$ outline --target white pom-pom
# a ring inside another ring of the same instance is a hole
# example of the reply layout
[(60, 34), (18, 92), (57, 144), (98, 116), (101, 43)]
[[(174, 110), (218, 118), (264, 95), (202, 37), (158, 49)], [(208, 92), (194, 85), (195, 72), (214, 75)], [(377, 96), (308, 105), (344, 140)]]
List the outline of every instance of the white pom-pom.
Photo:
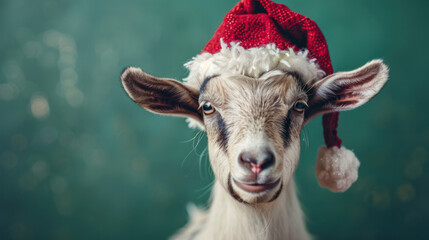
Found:
[(339, 148), (335, 146), (330, 148), (325, 147), (327, 146), (322, 146), (318, 152), (318, 157), (315, 169), (318, 180), (320, 185), (329, 189), (334, 192), (344, 192), (357, 180), (358, 176), (358, 170), (360, 163), (353, 152), (347, 149), (343, 146)]

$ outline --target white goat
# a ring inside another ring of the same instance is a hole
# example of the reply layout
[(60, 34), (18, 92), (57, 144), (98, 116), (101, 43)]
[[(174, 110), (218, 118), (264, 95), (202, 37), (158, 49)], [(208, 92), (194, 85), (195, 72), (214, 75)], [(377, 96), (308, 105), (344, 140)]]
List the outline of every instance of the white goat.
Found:
[[(388, 70), (381, 60), (375, 60), (354, 71), (346, 72), (339, 72), (323, 78), (323, 71), (317, 71), (317, 66), (308, 59), (305, 52), (281, 51), (272, 45), (265, 48), (245, 49), (234, 43), (229, 46), (223, 43), (221, 52), (214, 54), (201, 54), (186, 66), (191, 70), (185, 84), (174, 80), (157, 78), (145, 73), (138, 68), (130, 67), (124, 70), (121, 79), (125, 90), (132, 100), (147, 110), (157, 113), (184, 116), (192, 119), (192, 123), (201, 126), (207, 133), (210, 162), (216, 178), (212, 193), (209, 210), (191, 210), (191, 221), (172, 239), (241, 239), (245, 240), (258, 239), (310, 239), (304, 223), (302, 211), (297, 198), (293, 175), (299, 160), (301, 128), (312, 118), (322, 113), (356, 108), (366, 102), (380, 91), (387, 79)], [(267, 53), (278, 54), (277, 58), (262, 59)], [(223, 72), (218, 75), (212, 75), (213, 72)], [(200, 66), (206, 66), (203, 72)], [(194, 69), (197, 64), (200, 70)], [(239, 57), (245, 56), (245, 61)]]

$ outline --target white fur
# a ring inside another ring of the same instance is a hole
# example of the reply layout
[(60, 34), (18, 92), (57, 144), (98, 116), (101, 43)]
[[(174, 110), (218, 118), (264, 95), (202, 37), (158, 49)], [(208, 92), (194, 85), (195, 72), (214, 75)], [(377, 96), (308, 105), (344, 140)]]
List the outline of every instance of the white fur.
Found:
[(292, 179), (286, 187), (285, 185), (284, 191), (277, 200), (271, 203), (266, 203), (257, 207), (251, 205), (240, 203), (231, 197), (231, 196), (217, 181), (214, 186), (212, 194), (212, 201), (210, 209), (206, 210), (193, 210), (191, 216), (190, 222), (177, 234), (170, 239), (175, 240), (186, 240), (190, 239), (197, 240), (212, 240), (223, 239), (246, 240), (266, 240), (277, 239), (308, 240), (312, 237), (307, 233), (304, 222), (304, 217), (296, 193), (294, 181)]
[(281, 50), (277, 48), (275, 44), (269, 44), (265, 46), (245, 49), (237, 42), (231, 42), (229, 46), (221, 40), (221, 51), (213, 54), (204, 52), (196, 56), (189, 62), (184, 65), (190, 72), (189, 76), (183, 80), (189, 85), (198, 89), (206, 77), (225, 73), (243, 75), (254, 78), (259, 78), (263, 73), (277, 69), (286, 72), (297, 72), (308, 82), (314, 81), (320, 79), (325, 76), (325, 72), (319, 68), (315, 59), (308, 59), (308, 50), (296, 52), (291, 48), (287, 50)]
[(357, 180), (358, 176), (358, 170), (360, 163), (353, 152), (347, 149), (343, 146), (339, 148), (335, 146), (330, 148), (325, 147), (327, 146), (322, 146), (318, 152), (318, 157), (315, 169), (317, 177), (321, 186), (329, 189), (334, 192), (344, 192)]

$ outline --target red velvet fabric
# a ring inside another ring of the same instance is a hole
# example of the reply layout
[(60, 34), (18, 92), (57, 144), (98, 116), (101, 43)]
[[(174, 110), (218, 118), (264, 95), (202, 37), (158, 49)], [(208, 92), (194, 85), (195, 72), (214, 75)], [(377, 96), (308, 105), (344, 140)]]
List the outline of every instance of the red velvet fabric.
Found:
[[(220, 38), (227, 44), (233, 41), (240, 42), (240, 45), (246, 49), (255, 47), (259, 47), (271, 43), (275, 43), (278, 48), (282, 50), (292, 48), (296, 51), (303, 49), (308, 49), (310, 54), (309, 58), (315, 58), (320, 67), (329, 75), (333, 73), (333, 68), (331, 64), (327, 43), (321, 31), (313, 20), (290, 10), (287, 6), (275, 3), (269, 0), (242, 0), (226, 15), (222, 23), (203, 50), (203, 52), (215, 53), (221, 51)], [(336, 131), (339, 112), (323, 115), (323, 122), (325, 143), (329, 147), (336, 146), (341, 147), (341, 140), (337, 135)]]

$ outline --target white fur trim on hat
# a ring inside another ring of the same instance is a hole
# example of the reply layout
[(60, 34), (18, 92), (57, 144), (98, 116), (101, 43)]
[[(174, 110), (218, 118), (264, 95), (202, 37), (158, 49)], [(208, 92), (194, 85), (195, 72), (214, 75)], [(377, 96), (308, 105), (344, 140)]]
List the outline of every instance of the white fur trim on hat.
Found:
[(339, 148), (335, 146), (330, 148), (325, 147), (327, 146), (322, 146), (318, 152), (317, 161), (315, 169), (318, 180), (320, 185), (329, 189), (334, 192), (344, 192), (357, 180), (358, 176), (358, 170), (360, 163), (353, 152), (347, 149), (343, 146)]
[(304, 80), (308, 82), (314, 81), (320, 79), (326, 75), (324, 71), (320, 69), (315, 59), (308, 59), (308, 50), (304, 50), (296, 52), (291, 48), (287, 50), (279, 50), (274, 43), (247, 49), (241, 46), (239, 42), (232, 42), (229, 45), (220, 40), (221, 50), (213, 54), (206, 52), (201, 53), (184, 65), (190, 71), (189, 76), (183, 80), (192, 87), (199, 88), (206, 77), (210, 77), (214, 75), (219, 75), (224, 73), (231, 74), (239, 74), (254, 78), (258, 78), (264, 73), (273, 70), (281, 70), (285, 72), (295, 72), (301, 75)]

